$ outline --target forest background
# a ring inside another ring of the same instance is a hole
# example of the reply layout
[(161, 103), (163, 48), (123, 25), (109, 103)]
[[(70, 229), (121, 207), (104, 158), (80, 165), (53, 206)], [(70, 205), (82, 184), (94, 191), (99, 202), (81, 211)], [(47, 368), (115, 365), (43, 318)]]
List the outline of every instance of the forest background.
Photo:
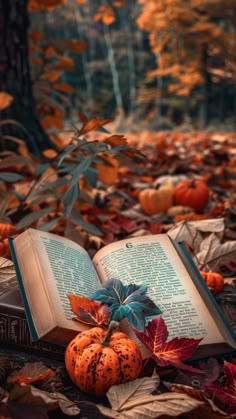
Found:
[[(0, 91), (10, 94), (14, 99), (10, 107), (1, 111), (1, 119), (13, 119), (21, 123), (34, 137), (37, 130), (37, 143), (44, 148), (48, 146), (48, 139), (41, 129), (52, 137), (73, 123), (77, 124), (79, 112), (89, 117), (116, 117), (110, 130), (118, 132), (131, 132), (173, 130), (185, 131), (200, 129), (232, 131), (235, 127), (236, 96), (235, 87), (236, 76), (235, 39), (235, 5), (233, 0), (165, 0), (161, 1), (151, 0), (108, 1), (92, 0), (29, 0), (11, 0), (7, 6), (0, 0), (2, 37), (3, 42), (1, 46)], [(25, 138), (18, 130), (13, 133)], [(5, 126), (5, 132), (9, 133), (10, 128)], [(41, 128), (36, 121), (40, 121)]]
[[(171, 232), (172, 238), (185, 242), (199, 269), (203, 272), (220, 274), (223, 287), (215, 300), (225, 308), (235, 327), (236, 181), (235, 113), (236, 109), (236, 73), (235, 0), (0, 0), (0, 256), (10, 259), (7, 237), (13, 236), (30, 227), (53, 232), (70, 238), (83, 246), (91, 256), (104, 245), (127, 237)], [(226, 360), (210, 360), (203, 366), (205, 378), (198, 377), (198, 387), (194, 387), (195, 375), (181, 375), (178, 367), (174, 371), (173, 383), (181, 384), (181, 392), (195, 400), (194, 406), (183, 403), (178, 393), (173, 394), (178, 407), (175, 416), (189, 411), (193, 419), (192, 410), (201, 399), (206, 383), (219, 383), (211, 387), (210, 408), (205, 402), (202, 410), (209, 409), (213, 416), (204, 413), (201, 417), (226, 417), (224, 412), (216, 412), (213, 402), (217, 390), (218, 407), (230, 413), (236, 411), (235, 394), (236, 384), (235, 355)], [(6, 416), (15, 396), (17, 417), (22, 408), (19, 393), (7, 395), (4, 390), (0, 407)], [(4, 382), (9, 373), (8, 359), (0, 360), (0, 380)], [(29, 366), (20, 375), (30, 377), (35, 375), (38, 363)], [(182, 181), (187, 181), (184, 191), (180, 193), (180, 199), (176, 199), (176, 191)], [(164, 398), (163, 409), (160, 414), (168, 414), (171, 406)], [(27, 404), (34, 404), (38, 396), (31, 393)], [(52, 398), (57, 387), (49, 382)], [(66, 381), (61, 386), (63, 393), (68, 386)], [(190, 199), (185, 200), (186, 192), (191, 192)], [(51, 398), (44, 402), (51, 408)], [(77, 391), (75, 396), (81, 401), (81, 394)], [(146, 400), (142, 412), (146, 413)], [(10, 368), (17, 369), (15, 362)]]

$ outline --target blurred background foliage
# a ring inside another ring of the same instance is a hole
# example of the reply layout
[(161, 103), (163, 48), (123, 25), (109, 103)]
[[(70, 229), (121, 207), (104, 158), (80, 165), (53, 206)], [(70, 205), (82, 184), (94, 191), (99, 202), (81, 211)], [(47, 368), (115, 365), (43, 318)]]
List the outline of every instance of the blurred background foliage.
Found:
[(130, 132), (172, 130), (188, 131), (194, 129), (231, 131), (235, 129), (236, 93), (236, 73), (235, 0), (36, 0), (9, 0), (6, 7), (4, 0), (0, 0), (1, 24), (1, 44), (0, 91), (10, 94), (14, 99), (9, 107), (0, 110), (0, 118), (8, 121), (14, 120), (22, 124), (27, 133), (22, 128), (9, 126), (9, 122), (1, 127), (5, 134), (25, 139), (31, 151), (37, 153), (39, 148), (47, 148), (52, 140), (56, 144), (58, 140), (58, 134), (79, 121), (78, 114), (83, 113), (89, 118), (96, 116), (104, 118), (115, 117), (109, 128), (113, 132)]

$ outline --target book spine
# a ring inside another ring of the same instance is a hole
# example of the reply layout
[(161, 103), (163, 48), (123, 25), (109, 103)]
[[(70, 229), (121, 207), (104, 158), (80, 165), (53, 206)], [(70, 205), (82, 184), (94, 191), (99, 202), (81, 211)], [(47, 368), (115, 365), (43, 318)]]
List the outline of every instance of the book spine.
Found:
[(34, 342), (31, 339), (28, 327), (26, 318), (16, 314), (11, 314), (2, 312), (0, 307), (0, 344), (17, 352), (18, 351), (29, 352), (34, 355), (61, 360), (63, 360), (64, 356), (65, 348), (63, 348), (41, 340)]

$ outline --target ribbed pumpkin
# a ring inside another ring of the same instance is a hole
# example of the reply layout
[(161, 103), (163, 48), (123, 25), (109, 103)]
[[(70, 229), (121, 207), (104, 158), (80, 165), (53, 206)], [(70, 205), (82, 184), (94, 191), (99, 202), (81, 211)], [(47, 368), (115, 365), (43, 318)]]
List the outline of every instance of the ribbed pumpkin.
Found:
[(180, 205), (187, 206), (193, 208), (196, 212), (202, 212), (208, 203), (209, 199), (210, 191), (208, 187), (204, 181), (200, 180), (191, 179), (187, 179), (180, 182), (175, 188), (173, 197), (175, 205)]
[(173, 204), (173, 197), (174, 187), (171, 185), (166, 185), (160, 187), (157, 189), (148, 188), (140, 192), (139, 197), (139, 202), (142, 208), (147, 214), (152, 215), (163, 212), (169, 209)]
[(107, 332), (100, 327), (95, 327), (88, 331), (82, 332), (75, 337), (69, 344), (66, 349), (65, 356), (65, 365), (71, 379), (81, 390), (89, 394), (94, 394), (98, 396), (104, 395), (112, 385), (123, 383), (136, 379), (141, 371), (142, 363), (142, 356), (139, 348), (136, 342), (123, 333), (118, 331), (113, 329), (118, 323), (112, 321)]
[(202, 277), (213, 294), (215, 294), (221, 291), (224, 285), (224, 279), (222, 275), (218, 273), (214, 272), (208, 272), (200, 271)]

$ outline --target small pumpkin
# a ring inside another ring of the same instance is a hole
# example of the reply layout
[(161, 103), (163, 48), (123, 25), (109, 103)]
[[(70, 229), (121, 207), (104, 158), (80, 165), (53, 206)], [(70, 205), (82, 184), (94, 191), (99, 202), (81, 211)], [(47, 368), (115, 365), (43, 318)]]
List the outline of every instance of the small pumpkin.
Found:
[(174, 187), (183, 180), (187, 179), (187, 177), (188, 176), (179, 174), (180, 175), (163, 175), (158, 177), (153, 183), (154, 187), (162, 186), (171, 184)]
[(130, 338), (124, 333), (117, 331), (117, 322), (112, 321), (107, 332), (102, 327), (95, 327), (87, 331), (79, 333), (68, 345), (65, 352), (65, 365), (71, 379), (81, 390), (89, 394), (94, 394), (98, 396), (104, 395), (112, 385), (123, 383), (136, 379), (141, 371), (142, 363), (142, 356), (139, 348), (136, 342)]
[(213, 294), (215, 294), (221, 291), (224, 285), (224, 279), (222, 275), (218, 273), (214, 272), (208, 272), (200, 271), (202, 277)]
[(160, 187), (157, 189), (148, 188), (140, 192), (139, 197), (139, 202), (142, 208), (147, 214), (152, 215), (163, 212), (169, 209), (173, 204), (173, 197), (174, 187), (171, 185), (166, 185)]
[(194, 209), (195, 211), (200, 212), (204, 210), (208, 203), (210, 194), (210, 190), (204, 181), (199, 179), (188, 179), (180, 182), (175, 188), (173, 197), (175, 205), (179, 205), (188, 206)]

